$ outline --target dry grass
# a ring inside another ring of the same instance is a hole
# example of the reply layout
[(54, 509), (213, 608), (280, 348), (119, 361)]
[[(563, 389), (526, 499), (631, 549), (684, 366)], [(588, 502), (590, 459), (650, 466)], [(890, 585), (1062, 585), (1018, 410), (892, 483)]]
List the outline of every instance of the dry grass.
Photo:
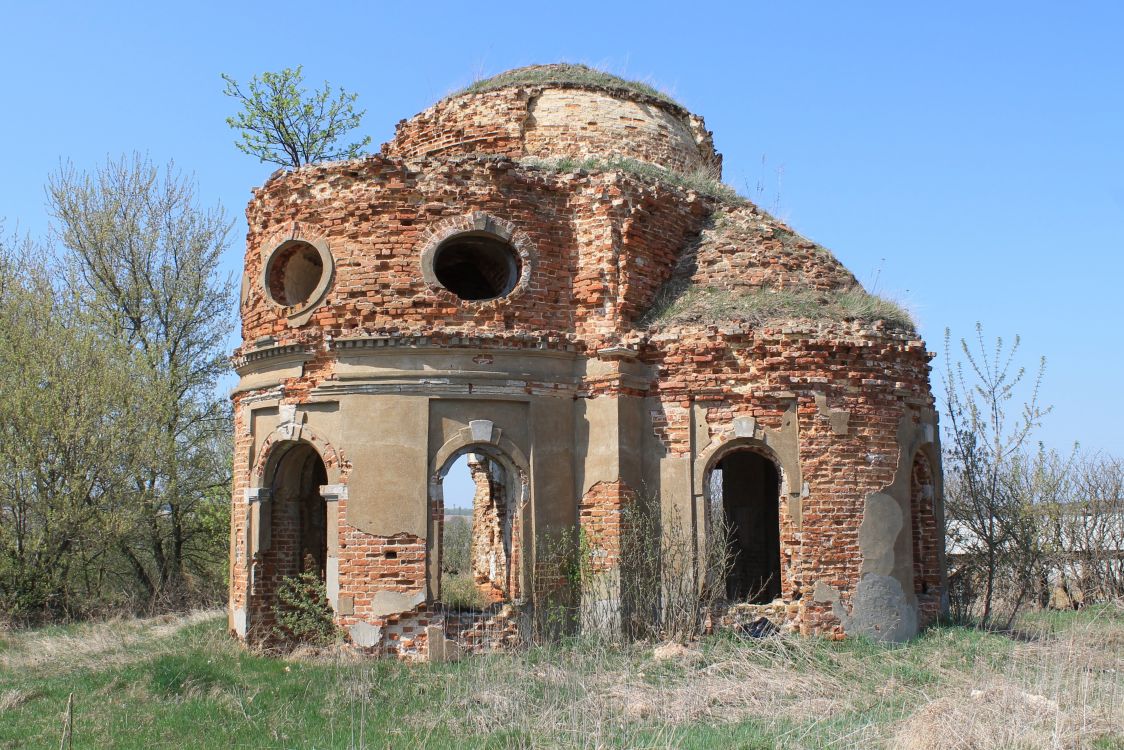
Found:
[(731, 322), (742, 322), (754, 325), (793, 320), (826, 321), (854, 321), (868, 323), (883, 321), (892, 328), (913, 332), (916, 326), (909, 312), (897, 302), (866, 292), (859, 286), (825, 292), (797, 289), (771, 289), (749, 288), (732, 290), (691, 287), (680, 290), (667, 290), (645, 317), (644, 323), (666, 326), (681, 324), (719, 324)]
[(462, 90), (459, 94), (479, 93), (515, 85), (548, 85), (553, 84), (572, 85), (612, 90), (623, 90), (662, 101), (680, 107), (678, 103), (665, 93), (646, 83), (625, 79), (615, 75), (580, 64), (562, 64), (530, 66), (507, 71), (492, 77), (477, 81)]
[(710, 197), (727, 204), (744, 204), (747, 200), (739, 195), (734, 188), (722, 182), (715, 170), (705, 168), (687, 172), (680, 172), (647, 162), (625, 157), (593, 157), (582, 159), (563, 157), (525, 157), (519, 161), (525, 166), (561, 173), (590, 172), (623, 172), (651, 182), (661, 182)]
[(834, 646), (818, 641), (785, 636), (751, 643), (721, 639), (705, 642), (670, 663), (651, 658), (651, 649), (565, 650), (546, 656), (481, 659), (467, 664), (462, 678), (447, 684), (440, 712), (417, 719), (424, 726), (445, 725), (473, 735), (503, 729), (517, 736), (541, 736), (545, 728), (566, 747), (620, 747), (622, 738), (663, 737), (652, 746), (676, 747), (679, 731), (702, 725), (734, 725), (750, 722), (777, 747), (999, 748), (1063, 748), (1112, 747), (1113, 736), (1124, 740), (1124, 656), (1117, 643), (1106, 650), (1104, 632), (1123, 633), (1120, 613), (1109, 628), (1095, 622), (1023, 644), (1003, 636), (939, 629), (904, 647), (865, 645)]
[[(363, 660), (344, 650), (278, 660), (242, 652), (224, 635), (222, 619), (201, 614), (177, 622), (150, 620), (11, 634), (0, 674), (0, 747), (32, 747), (57, 742), (57, 714), (70, 692), (75, 693), (82, 746), (157, 747), (363, 747), (766, 748), (1124, 748), (1124, 606), (1057, 615), (1031, 615), (1018, 638), (961, 627), (936, 627), (909, 644), (891, 647), (857, 640), (839, 643), (785, 636), (754, 640), (712, 636), (657, 656), (652, 644), (617, 645), (588, 638), (514, 653), (472, 658), (455, 664), (411, 665)], [(46, 661), (32, 658), (38, 648), (51, 655)]]
[(169, 642), (184, 629), (215, 618), (224, 614), (216, 610), (201, 610), (182, 616), (163, 616), (143, 619), (123, 618), (96, 623), (88, 623), (65, 627), (30, 630), (11, 630), (5, 637), (7, 646), (0, 654), (0, 670), (27, 670), (51, 672), (128, 663), (138, 658), (150, 658), (160, 643)]

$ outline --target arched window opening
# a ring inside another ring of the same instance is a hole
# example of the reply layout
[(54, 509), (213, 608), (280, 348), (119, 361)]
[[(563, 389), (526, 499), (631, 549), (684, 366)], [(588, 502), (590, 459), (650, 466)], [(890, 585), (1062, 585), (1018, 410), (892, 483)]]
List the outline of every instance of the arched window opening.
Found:
[(712, 519), (722, 523), (712, 525), (712, 531), (725, 536), (728, 556), (728, 571), (726, 581), (726, 595), (729, 600), (768, 603), (781, 596), (780, 532), (779, 505), (780, 478), (778, 470), (772, 461), (758, 453), (747, 449), (731, 452), (717, 462), (708, 477)]
[(451, 460), (440, 484), (440, 490), (435, 500), (435, 528), (439, 537), (437, 600), (444, 608), (454, 610), (483, 610), (498, 602), (509, 601), (512, 595), (513, 573), (511, 564), (513, 535), (509, 476), (502, 464), (487, 454), (466, 449)]
[(489, 300), (505, 296), (514, 290), (520, 275), (520, 256), (509, 243), (494, 235), (476, 232), (456, 235), (441, 243), (433, 257), (433, 272), (439, 283), (461, 299), (471, 301)]
[(290, 449), (282, 456), (274, 474), (273, 489), (272, 545), (277, 556), (281, 575), (288, 576), (314, 570), (323, 581), (326, 574), (327, 548), (327, 517), (326, 504), (320, 493), (320, 487), (327, 483), (327, 472), (323, 461), (313, 447), (303, 442)]

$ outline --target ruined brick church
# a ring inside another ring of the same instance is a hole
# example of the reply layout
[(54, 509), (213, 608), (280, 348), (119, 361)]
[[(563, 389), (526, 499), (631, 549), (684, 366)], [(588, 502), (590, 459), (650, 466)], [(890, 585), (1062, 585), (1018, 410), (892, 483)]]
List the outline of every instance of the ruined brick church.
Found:
[[(619, 552), (633, 529), (625, 520), (630, 503), (652, 503), (663, 529), (684, 529), (697, 549), (721, 544), (732, 562), (717, 582), (729, 600), (768, 613), (778, 626), (807, 634), (907, 639), (945, 607), (940, 455), (927, 349), (906, 316), (867, 293), (833, 255), (720, 184), (721, 159), (702, 120), (655, 90), (578, 66), (535, 66), (485, 80), (398, 124), (395, 137), (373, 156), (279, 172), (255, 191), (247, 210), (249, 230), (241, 299), (243, 344), (236, 353), (234, 484), (231, 543), (230, 629), (243, 639), (266, 635), (273, 626), (281, 578), (312, 570), (323, 580), (336, 621), (351, 642), (373, 654), (437, 659), (450, 648), (480, 650), (514, 639), (555, 571), (542, 551), (550, 539), (578, 535), (589, 541), (601, 580), (620, 580)], [(473, 482), (471, 575), (484, 603), (474, 612), (447, 605), (443, 577), (444, 476), (461, 456), (468, 456)]]

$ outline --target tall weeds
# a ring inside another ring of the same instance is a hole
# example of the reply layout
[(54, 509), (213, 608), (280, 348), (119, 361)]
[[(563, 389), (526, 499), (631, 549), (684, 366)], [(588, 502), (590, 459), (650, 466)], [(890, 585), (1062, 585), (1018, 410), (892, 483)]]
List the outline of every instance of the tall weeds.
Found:
[(621, 508), (619, 556), (615, 566), (606, 567), (602, 561), (612, 553), (607, 547), (584, 532), (554, 540), (540, 547), (531, 637), (534, 642), (579, 628), (583, 636), (613, 641), (686, 640), (703, 633), (709, 616), (724, 602), (725, 582), (733, 561), (727, 541), (728, 530), (720, 513), (713, 519), (704, 539), (697, 539), (688, 525), (680, 520), (661, 518), (658, 497), (640, 496)]

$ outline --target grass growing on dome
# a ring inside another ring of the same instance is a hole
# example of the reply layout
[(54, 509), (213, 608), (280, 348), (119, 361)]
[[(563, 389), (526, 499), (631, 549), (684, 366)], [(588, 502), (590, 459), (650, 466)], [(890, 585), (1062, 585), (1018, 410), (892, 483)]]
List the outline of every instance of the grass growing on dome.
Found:
[(520, 161), (524, 165), (559, 173), (620, 171), (650, 180), (659, 181), (702, 194), (730, 204), (747, 202), (734, 189), (720, 180), (711, 169), (702, 169), (682, 173), (651, 163), (627, 157), (594, 157), (579, 159), (566, 157), (554, 158), (527, 157)]
[(824, 292), (805, 290), (738, 289), (734, 290), (691, 287), (663, 291), (641, 322), (651, 325), (746, 323), (759, 325), (787, 320), (803, 320), (837, 322), (852, 321), (871, 323), (882, 320), (892, 328), (915, 332), (916, 324), (907, 310), (897, 302), (870, 293), (858, 286)]
[(481, 93), (515, 85), (545, 85), (556, 84), (586, 86), (598, 88), (621, 89), (652, 98), (680, 107), (681, 105), (665, 93), (646, 83), (630, 80), (580, 64), (551, 64), (513, 69), (473, 83), (459, 92), (459, 94)]

